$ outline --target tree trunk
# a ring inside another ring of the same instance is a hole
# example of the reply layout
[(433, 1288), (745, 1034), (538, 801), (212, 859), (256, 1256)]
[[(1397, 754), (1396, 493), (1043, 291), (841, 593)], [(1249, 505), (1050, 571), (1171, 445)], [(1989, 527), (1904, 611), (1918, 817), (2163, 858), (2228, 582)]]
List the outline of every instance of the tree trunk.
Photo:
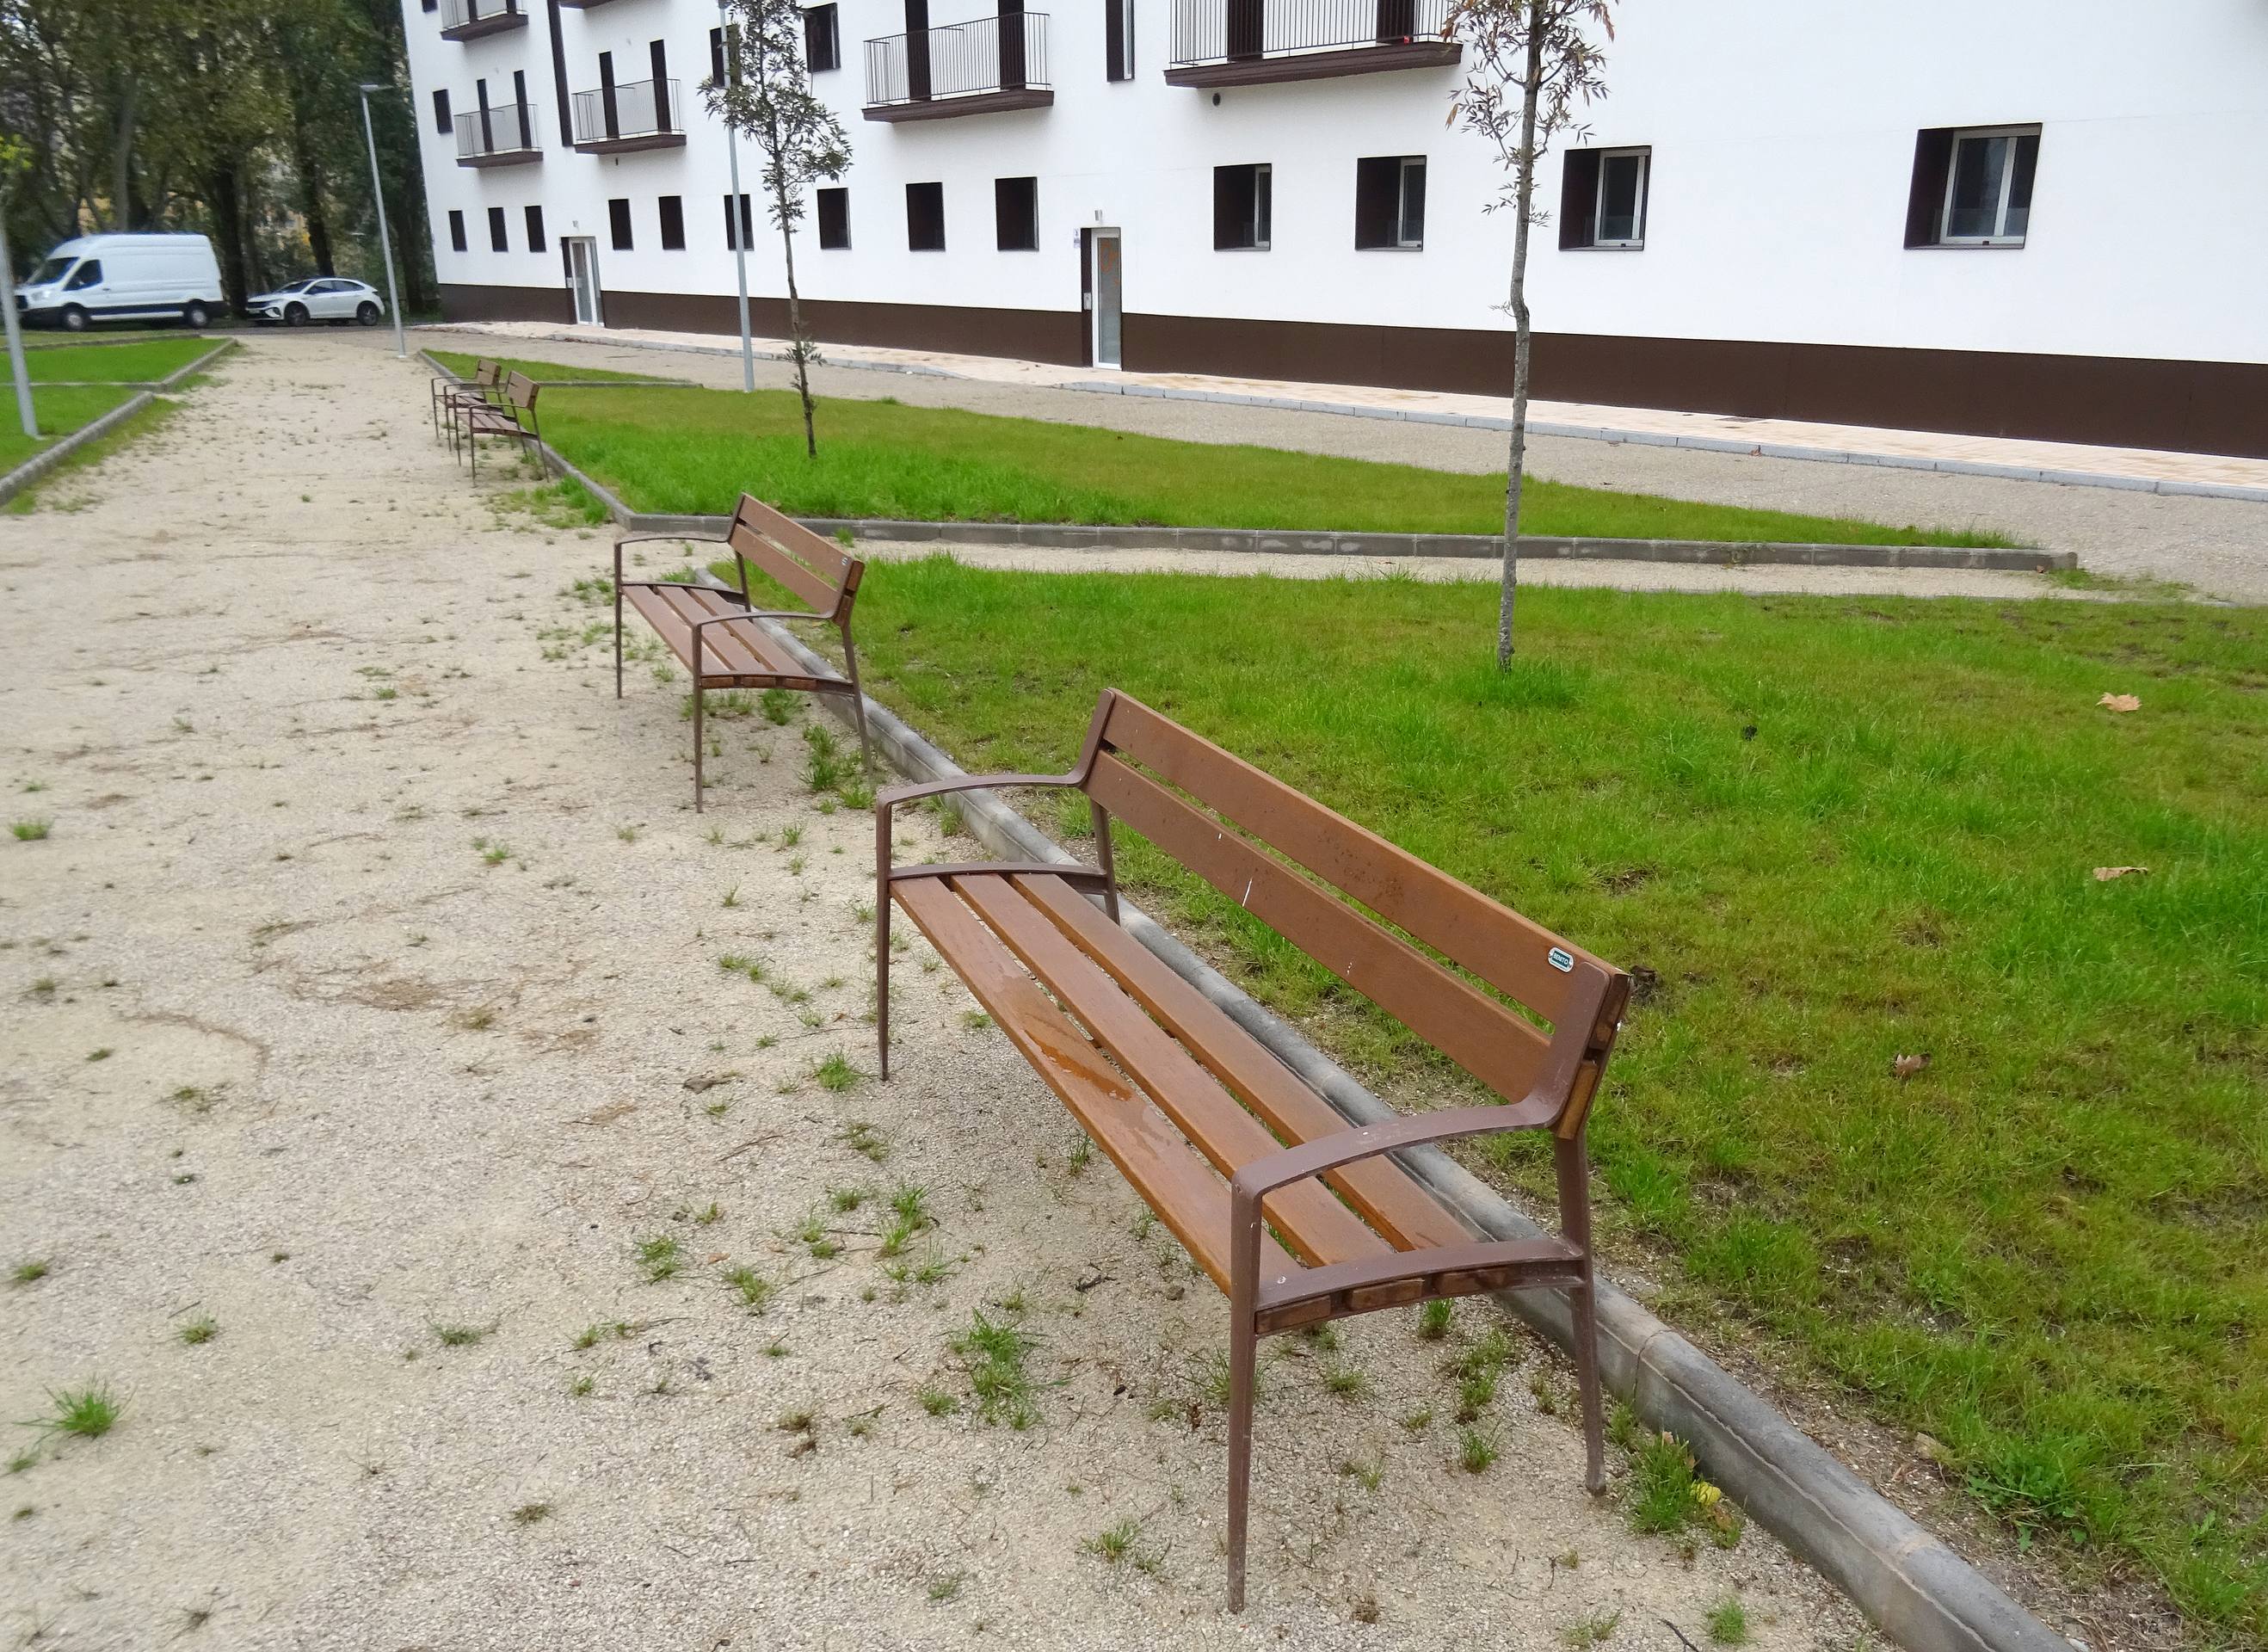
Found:
[(816, 459), (814, 408), (808, 379), (808, 362), (814, 350), (805, 331), (795, 272), (792, 221), (785, 192), (784, 170), (779, 157), (783, 140), (776, 117), (768, 134), (767, 171), (773, 184), (775, 212), (783, 234), (791, 346), (806, 439), (806, 457)]
[(1529, 245), (1535, 168), (1535, 133), (1543, 58), (1544, 0), (1530, 0), (1528, 8), (1528, 58), (1524, 77), (1517, 187), (1515, 236), (1509, 302), (1515, 325), (1513, 421), (1510, 436), (1505, 515), (1505, 548), (1501, 578), (1497, 662), (1500, 670), (1507, 668), (1513, 653), (1520, 519), (1523, 486), (1532, 340), (1531, 321), (1525, 294), (1526, 267)]
[(292, 122), (292, 144), (294, 163), (300, 188), (302, 215), (316, 272), (325, 277), (335, 275), (334, 254), (328, 223), (320, 166), (313, 155), (305, 122), (295, 108)]
[(132, 220), (132, 161), (136, 121), (137, 85), (130, 74), (123, 77), (114, 136), (111, 216), (114, 228), (122, 232), (136, 227)]
[(217, 233), (212, 237), (220, 260), (225, 294), (232, 310), (241, 316), (251, 292), (244, 254), (243, 211), (234, 166), (228, 162), (216, 165), (208, 180), (206, 194)]

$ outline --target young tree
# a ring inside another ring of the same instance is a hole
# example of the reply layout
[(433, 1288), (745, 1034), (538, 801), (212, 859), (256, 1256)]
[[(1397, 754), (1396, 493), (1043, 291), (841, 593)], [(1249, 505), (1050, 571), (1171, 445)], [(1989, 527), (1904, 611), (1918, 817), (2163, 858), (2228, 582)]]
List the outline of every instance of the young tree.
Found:
[(772, 221), (783, 235), (791, 346), (809, 456), (816, 456), (814, 407), (807, 370), (819, 354), (804, 325), (795, 271), (794, 225), (805, 217), (805, 191), (814, 181), (839, 179), (851, 164), (845, 134), (837, 119), (812, 92), (804, 52), (804, 14), (800, 0), (719, 0), (725, 18), (725, 80), (705, 79), (700, 87), (705, 105), (735, 130), (753, 137), (763, 157), (761, 175)]
[(1514, 321), (1513, 414), (1510, 438), (1497, 658), (1499, 670), (1508, 667), (1513, 650), (1513, 623), (1533, 334), (1524, 284), (1531, 226), (1543, 219), (1535, 204), (1535, 166), (1556, 134), (1576, 126), (1576, 107), (1604, 93), (1602, 41), (1613, 38), (1612, 0), (1451, 0), (1442, 33), (1464, 44), (1469, 55), (1468, 75), (1452, 107), (1452, 119), (1491, 143), (1512, 178), (1487, 210), (1513, 209), (1516, 220), (1507, 307)]

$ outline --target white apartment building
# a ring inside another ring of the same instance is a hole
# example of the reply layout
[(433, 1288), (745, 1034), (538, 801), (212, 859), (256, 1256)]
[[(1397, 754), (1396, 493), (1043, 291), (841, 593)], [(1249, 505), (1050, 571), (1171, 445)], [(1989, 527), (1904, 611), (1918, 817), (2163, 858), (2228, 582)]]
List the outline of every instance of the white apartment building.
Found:
[[(2268, 455), (2268, 0), (2169, 0), (2143, 14), (2105, 0), (1620, 0), (1603, 99), (1545, 159), (1531, 270), (1537, 395), (1556, 399)], [(1064, 0), (1049, 13), (1013, 0), (834, 0), (806, 9), (814, 85), (850, 133), (854, 165), (799, 227), (798, 279), (819, 337), (1120, 367), (1506, 393), (1510, 211), (1485, 211), (1507, 181), (1490, 147), (1447, 122), (1466, 67), (1438, 35), (1447, 0)], [(727, 333), (737, 329), (725, 133), (700, 107), (719, 17), (703, 0), (403, 0), (437, 266), (446, 314)], [(755, 199), (747, 268), (756, 331), (785, 332), (781, 245)], [(754, 192), (756, 155), (742, 144), (743, 187)]]

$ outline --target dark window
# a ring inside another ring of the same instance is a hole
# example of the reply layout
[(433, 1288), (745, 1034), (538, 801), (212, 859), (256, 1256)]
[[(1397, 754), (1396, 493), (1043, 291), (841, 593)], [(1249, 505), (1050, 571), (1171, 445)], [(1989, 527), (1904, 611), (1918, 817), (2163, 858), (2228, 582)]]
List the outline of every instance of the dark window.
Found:
[(1037, 250), (1036, 202), (1036, 179), (1032, 177), (997, 179), (995, 183), (997, 244), (999, 250)]
[(1905, 239), (1906, 246), (2021, 247), (2026, 239), (2039, 149), (2038, 127), (1924, 129), (1918, 136)]
[(421, 9), (424, 11), (429, 12), (435, 11), (438, 8), (438, 0), (421, 0)]
[(803, 14), (807, 70), (814, 72), (838, 70), (841, 66), (839, 35), (838, 6), (834, 3), (806, 8)]
[(492, 251), (501, 253), (508, 251), (508, 243), (505, 210), (501, 207), (490, 207), (487, 213), (489, 232)]
[(752, 224), (751, 196), (744, 192), (739, 198), (738, 218), (740, 238), (736, 242), (734, 232), (734, 215), (732, 196), (722, 196), (725, 229), (725, 246), (727, 250), (741, 250), (752, 245)]
[(941, 182), (923, 182), (906, 185), (909, 249), (912, 251), (944, 251), (946, 240), (942, 187)]
[(720, 27), (709, 30), (711, 82), (720, 85), (725, 81), (725, 66), (724, 30)]
[(464, 216), (461, 210), (452, 210), (448, 213), (450, 240), (453, 250), (461, 253), (468, 249)]
[(1135, 77), (1134, 26), (1134, 0), (1104, 0), (1106, 14), (1106, 78), (1111, 82), (1129, 81)]
[(1355, 225), (1355, 244), (1358, 249), (1418, 247), (1423, 245), (1426, 166), (1425, 157), (1364, 158), (1358, 161)]
[(99, 285), (103, 280), (103, 269), (99, 260), (82, 260), (65, 284), (65, 291), (81, 291)]
[(547, 249), (542, 209), (540, 204), (529, 204), (525, 210), (527, 249), (531, 252), (540, 254)]
[(681, 197), (677, 195), (664, 195), (658, 199), (661, 247), (666, 250), (683, 250), (686, 245)]
[(443, 134), (452, 133), (453, 124), (449, 97), (446, 88), (436, 88), (431, 95), (436, 132)]
[(1217, 166), (1214, 170), (1214, 244), (1217, 249), (1265, 249), (1270, 246), (1272, 212), (1272, 168), (1267, 164)]
[(612, 247), (615, 250), (631, 250), (633, 245), (630, 203), (627, 198), (611, 198), (608, 203)]
[(1644, 247), (1651, 180), (1651, 148), (1570, 150), (1564, 158), (1559, 245), (1564, 249), (1603, 248), (1634, 250)]
[(816, 193), (816, 210), (820, 247), (823, 249), (848, 249), (851, 244), (848, 215), (848, 188), (821, 188)]

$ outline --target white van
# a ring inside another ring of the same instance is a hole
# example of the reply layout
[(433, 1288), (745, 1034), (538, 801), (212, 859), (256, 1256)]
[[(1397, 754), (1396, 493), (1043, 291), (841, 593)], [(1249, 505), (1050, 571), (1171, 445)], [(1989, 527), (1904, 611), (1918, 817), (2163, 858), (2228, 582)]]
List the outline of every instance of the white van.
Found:
[(226, 309), (216, 256), (207, 237), (192, 233), (110, 234), (80, 237), (61, 243), (18, 288), (17, 305), (25, 321), (78, 332), (97, 322), (179, 319), (191, 328), (202, 328)]

